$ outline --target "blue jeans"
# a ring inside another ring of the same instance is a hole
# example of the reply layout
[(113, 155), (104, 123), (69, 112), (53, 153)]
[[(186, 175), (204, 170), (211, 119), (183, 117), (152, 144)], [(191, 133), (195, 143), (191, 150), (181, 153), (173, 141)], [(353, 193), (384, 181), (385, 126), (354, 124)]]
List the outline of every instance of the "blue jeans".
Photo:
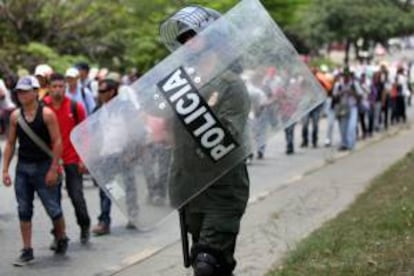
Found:
[(325, 107), (325, 111), (327, 119), (327, 122), (328, 124), (326, 137), (325, 144), (330, 146), (333, 140), (333, 134), (336, 118), (335, 112), (333, 108), (332, 107), (332, 98), (328, 96)]
[[(124, 185), (126, 196), (125, 201), (129, 220), (135, 220), (138, 214), (138, 208), (137, 189), (135, 176), (135, 172), (133, 168), (130, 168), (122, 173), (122, 182)], [(111, 199), (104, 191), (101, 186), (99, 193), (101, 212), (98, 218), (99, 223), (109, 226), (111, 222), (110, 214), (111, 210)], [(109, 182), (115, 177), (117, 172), (111, 169), (110, 164), (114, 164), (114, 162), (118, 162), (119, 158), (120, 157), (115, 156), (111, 157), (107, 157), (103, 162), (107, 165), (103, 167), (107, 168), (104, 173), (103, 179)]]
[(295, 124), (292, 124), (292, 125), (286, 128), (285, 131), (286, 145), (287, 151), (294, 151), (294, 134)]
[(358, 114), (358, 110), (356, 106), (352, 106), (350, 112), (349, 121), (347, 131), (347, 140), (348, 144), (347, 145), (350, 150), (354, 149), (356, 142), (357, 134)]
[(341, 137), (341, 147), (351, 150), (354, 148), (356, 141), (356, 131), (358, 119), (358, 111), (356, 106), (351, 106), (348, 114), (344, 116), (342, 116), (338, 118), (339, 126)]
[[(162, 198), (166, 198), (167, 194), (167, 188), (169, 167), (171, 156), (171, 151), (168, 145), (159, 142), (154, 142), (147, 145), (145, 149), (142, 161), (142, 165), (143, 171), (147, 185), (149, 196), (151, 198), (158, 196)], [(126, 183), (132, 183), (129, 185), (135, 185), (135, 179), (133, 171), (129, 177), (126, 181)]]
[(99, 190), (100, 206), (101, 212), (98, 218), (99, 223), (105, 224), (105, 225), (109, 226), (111, 222), (110, 214), (111, 210), (111, 200), (104, 191), (100, 188)]
[(310, 120), (312, 123), (312, 144), (317, 147), (318, 140), (319, 124), (320, 114), (322, 109), (322, 105), (319, 105), (311, 111), (303, 118), (302, 123), (302, 144), (307, 146), (308, 145), (309, 137), (309, 126)]
[(16, 167), (15, 188), (15, 192), (18, 205), (18, 213), (20, 221), (27, 222), (31, 221), (33, 214), (33, 203), (35, 191), (36, 191), (49, 217), (54, 221), (60, 219), (63, 215), (60, 200), (60, 184), (57, 184), (52, 187), (46, 186), (45, 178), (51, 164), (51, 161), (35, 162), (27, 162), (19, 160)]

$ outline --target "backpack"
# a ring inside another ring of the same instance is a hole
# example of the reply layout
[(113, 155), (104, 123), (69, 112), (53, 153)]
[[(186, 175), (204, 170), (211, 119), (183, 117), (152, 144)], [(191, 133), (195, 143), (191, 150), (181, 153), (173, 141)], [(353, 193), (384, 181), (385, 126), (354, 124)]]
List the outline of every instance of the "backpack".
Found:
[(76, 101), (73, 99), (71, 99), (70, 108), (75, 120), (75, 125), (79, 124), (79, 119), (77, 105), (77, 101)]
[[(73, 114), (75, 122), (75, 126), (76, 125), (80, 123), (78, 112), (77, 105), (78, 104), (76, 100), (72, 99), (70, 99), (70, 109), (72, 114)], [(49, 105), (42, 100), (40, 103), (45, 106), (47, 106)]]
[(85, 110), (88, 114), (89, 107), (88, 100), (87, 102), (85, 89), (82, 85), (81, 90), (81, 92), (82, 100), (85, 106), (85, 107), (86, 110)]

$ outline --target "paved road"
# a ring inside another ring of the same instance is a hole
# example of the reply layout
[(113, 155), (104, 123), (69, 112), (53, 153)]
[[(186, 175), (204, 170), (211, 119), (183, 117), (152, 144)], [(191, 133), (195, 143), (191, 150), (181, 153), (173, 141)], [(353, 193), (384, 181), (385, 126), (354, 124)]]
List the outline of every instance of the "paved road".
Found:
[[(21, 244), (16, 211), (16, 205), (13, 190), (0, 186), (0, 243), (2, 250), (0, 257), (0, 276), (19, 275), (58, 275), (62, 276), (83, 275), (110, 275), (169, 246), (164, 252), (170, 252), (176, 259), (175, 266), (181, 266), (180, 254), (176, 243), (179, 237), (177, 218), (174, 214), (159, 227), (151, 232), (144, 232), (132, 231), (125, 229), (126, 220), (116, 208), (112, 209), (113, 225), (111, 235), (92, 239), (90, 246), (80, 246), (78, 228), (75, 221), (72, 207), (66, 195), (62, 198), (68, 227), (68, 234), (71, 239), (70, 247), (67, 256), (60, 258), (55, 257), (48, 249), (51, 238), (50, 234), (51, 224), (37, 199), (35, 203), (35, 216), (33, 222), (33, 243), (35, 251), (36, 262), (31, 266), (23, 268), (15, 268), (10, 264), (18, 254)], [(283, 133), (279, 133), (270, 140), (265, 160), (255, 161), (249, 168), (251, 179), (251, 202), (256, 202), (269, 197), (269, 195), (297, 183), (306, 173), (323, 168), (327, 163), (341, 156), (334, 148), (302, 149), (297, 148), (297, 153), (289, 157), (284, 154), (285, 144)], [(91, 216), (96, 223), (99, 203), (97, 189), (90, 183), (86, 183), (85, 192)], [(365, 143), (371, 144), (383, 137), (379, 135), (373, 139), (360, 144), (357, 153)], [(296, 126), (296, 145), (300, 143), (300, 128)], [(321, 142), (325, 131), (325, 122), (321, 122)], [(147, 271), (147, 275), (158, 275), (153, 272), (143, 269), (140, 274)], [(152, 264), (152, 268), (165, 268), (169, 261), (158, 267)], [(413, 117), (411, 109), (409, 117)], [(168, 275), (181, 275), (182, 271), (177, 274)], [(246, 230), (242, 226), (242, 233)], [(256, 204), (248, 209), (253, 209)], [(163, 256), (162, 253), (156, 256)]]
[[(286, 252), (294, 248), (297, 243), (328, 220), (334, 217), (352, 203), (358, 195), (366, 189), (374, 178), (380, 174), (390, 166), (414, 149), (414, 128), (403, 127), (389, 132), (368, 143), (360, 144), (357, 150), (352, 153), (340, 157), (318, 169), (305, 175), (292, 182), (280, 186), (271, 193), (250, 205), (243, 220), (236, 253), (236, 257), (239, 263), (234, 275), (249, 276), (264, 275), (272, 268), (278, 265)], [(152, 275), (165, 276), (169, 275), (192, 276), (191, 271), (182, 268), (182, 258), (180, 252), (180, 243), (177, 243), (152, 257), (115, 274), (117, 276)]]
[[(67, 256), (63, 258), (54, 257), (48, 249), (51, 238), (49, 232), (51, 225), (38, 201), (35, 202), (34, 233), (33, 240), (37, 262), (29, 267), (23, 268), (14, 268), (11, 263), (17, 255), (20, 248), (20, 242), (13, 190), (0, 186), (0, 243), (3, 251), (0, 257), (0, 275), (69, 275), (109, 275), (138, 261), (152, 254), (169, 245), (175, 246), (179, 236), (177, 220), (175, 214), (153, 232), (142, 233), (125, 229), (126, 220), (115, 207), (113, 211), (113, 226), (111, 236), (93, 238), (89, 246), (84, 247), (79, 244), (78, 231), (71, 206), (67, 197), (63, 197), (63, 204), (66, 215), (68, 227), (68, 233), (71, 240), (70, 246)], [(295, 185), (295, 181), (301, 179), (305, 173), (324, 167), (326, 163), (341, 156), (334, 148), (298, 149), (296, 154), (290, 157), (284, 155), (285, 145), (283, 133), (279, 133), (270, 141), (266, 159), (262, 161), (255, 161), (249, 168), (251, 176), (251, 203), (267, 197), (271, 193), (289, 185)], [(89, 183), (86, 183), (85, 192), (91, 216), (96, 218), (98, 210), (98, 190)], [(378, 140), (383, 136), (379, 135), (373, 139), (363, 143), (372, 143)], [(321, 134), (324, 134), (325, 124), (324, 120), (321, 124)], [(300, 144), (300, 136), (297, 135), (296, 143)], [(299, 134), (300, 128), (296, 127), (296, 134)]]
[[(71, 242), (67, 257), (58, 259), (54, 257), (48, 249), (51, 238), (50, 234), (51, 224), (40, 204), (39, 200), (35, 199), (35, 214), (33, 222), (33, 245), (37, 262), (28, 268), (18, 269), (12, 267), (11, 263), (18, 254), (20, 247), (20, 239), (14, 194), (13, 190), (0, 185), (0, 243), (3, 250), (0, 256), (0, 276), (13, 275), (38, 275), (42, 272), (46, 275), (104, 275), (117, 270), (157, 251), (161, 248), (174, 243), (179, 236), (177, 217), (173, 215), (154, 231), (144, 233), (125, 229), (126, 220), (117, 209), (113, 208), (113, 224), (111, 236), (92, 238), (90, 246), (84, 247), (79, 244), (79, 234), (70, 202), (64, 192), (63, 204), (67, 222), (68, 232)], [(284, 154), (285, 144), (283, 133), (279, 133), (271, 139), (266, 155), (266, 159), (262, 161), (255, 160), (249, 169), (251, 176), (251, 197), (252, 201), (296, 178), (305, 172), (323, 165), (332, 154), (330, 149), (323, 148), (303, 150), (299, 148), (294, 156), (288, 157)], [(90, 213), (95, 224), (99, 209), (98, 190), (90, 183), (86, 183), (85, 193)], [(297, 127), (296, 144), (300, 144), (299, 133), (301, 128)], [(321, 133), (325, 133), (323, 123)]]

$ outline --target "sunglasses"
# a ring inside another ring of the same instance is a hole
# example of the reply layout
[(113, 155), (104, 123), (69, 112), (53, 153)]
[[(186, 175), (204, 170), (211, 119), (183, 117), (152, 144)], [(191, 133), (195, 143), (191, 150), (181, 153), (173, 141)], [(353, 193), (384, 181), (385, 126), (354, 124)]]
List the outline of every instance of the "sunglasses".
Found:
[(99, 89), (98, 92), (99, 94), (103, 94), (110, 91), (112, 89)]
[(181, 34), (176, 38), (177, 40), (180, 44), (184, 44), (188, 41), (195, 37), (198, 34), (193, 30), (189, 30)]
[(63, 88), (66, 86), (62, 84), (52, 84), (51, 87), (54, 88)]

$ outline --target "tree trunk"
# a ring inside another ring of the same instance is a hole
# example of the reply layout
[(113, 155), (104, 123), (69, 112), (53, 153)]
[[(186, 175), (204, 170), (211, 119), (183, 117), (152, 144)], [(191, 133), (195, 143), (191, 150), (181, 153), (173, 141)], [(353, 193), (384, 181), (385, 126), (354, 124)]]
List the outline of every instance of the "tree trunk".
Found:
[(350, 55), (350, 51), (351, 41), (348, 37), (348, 39), (346, 39), (346, 43), (345, 54), (344, 63), (347, 67), (349, 65)]

